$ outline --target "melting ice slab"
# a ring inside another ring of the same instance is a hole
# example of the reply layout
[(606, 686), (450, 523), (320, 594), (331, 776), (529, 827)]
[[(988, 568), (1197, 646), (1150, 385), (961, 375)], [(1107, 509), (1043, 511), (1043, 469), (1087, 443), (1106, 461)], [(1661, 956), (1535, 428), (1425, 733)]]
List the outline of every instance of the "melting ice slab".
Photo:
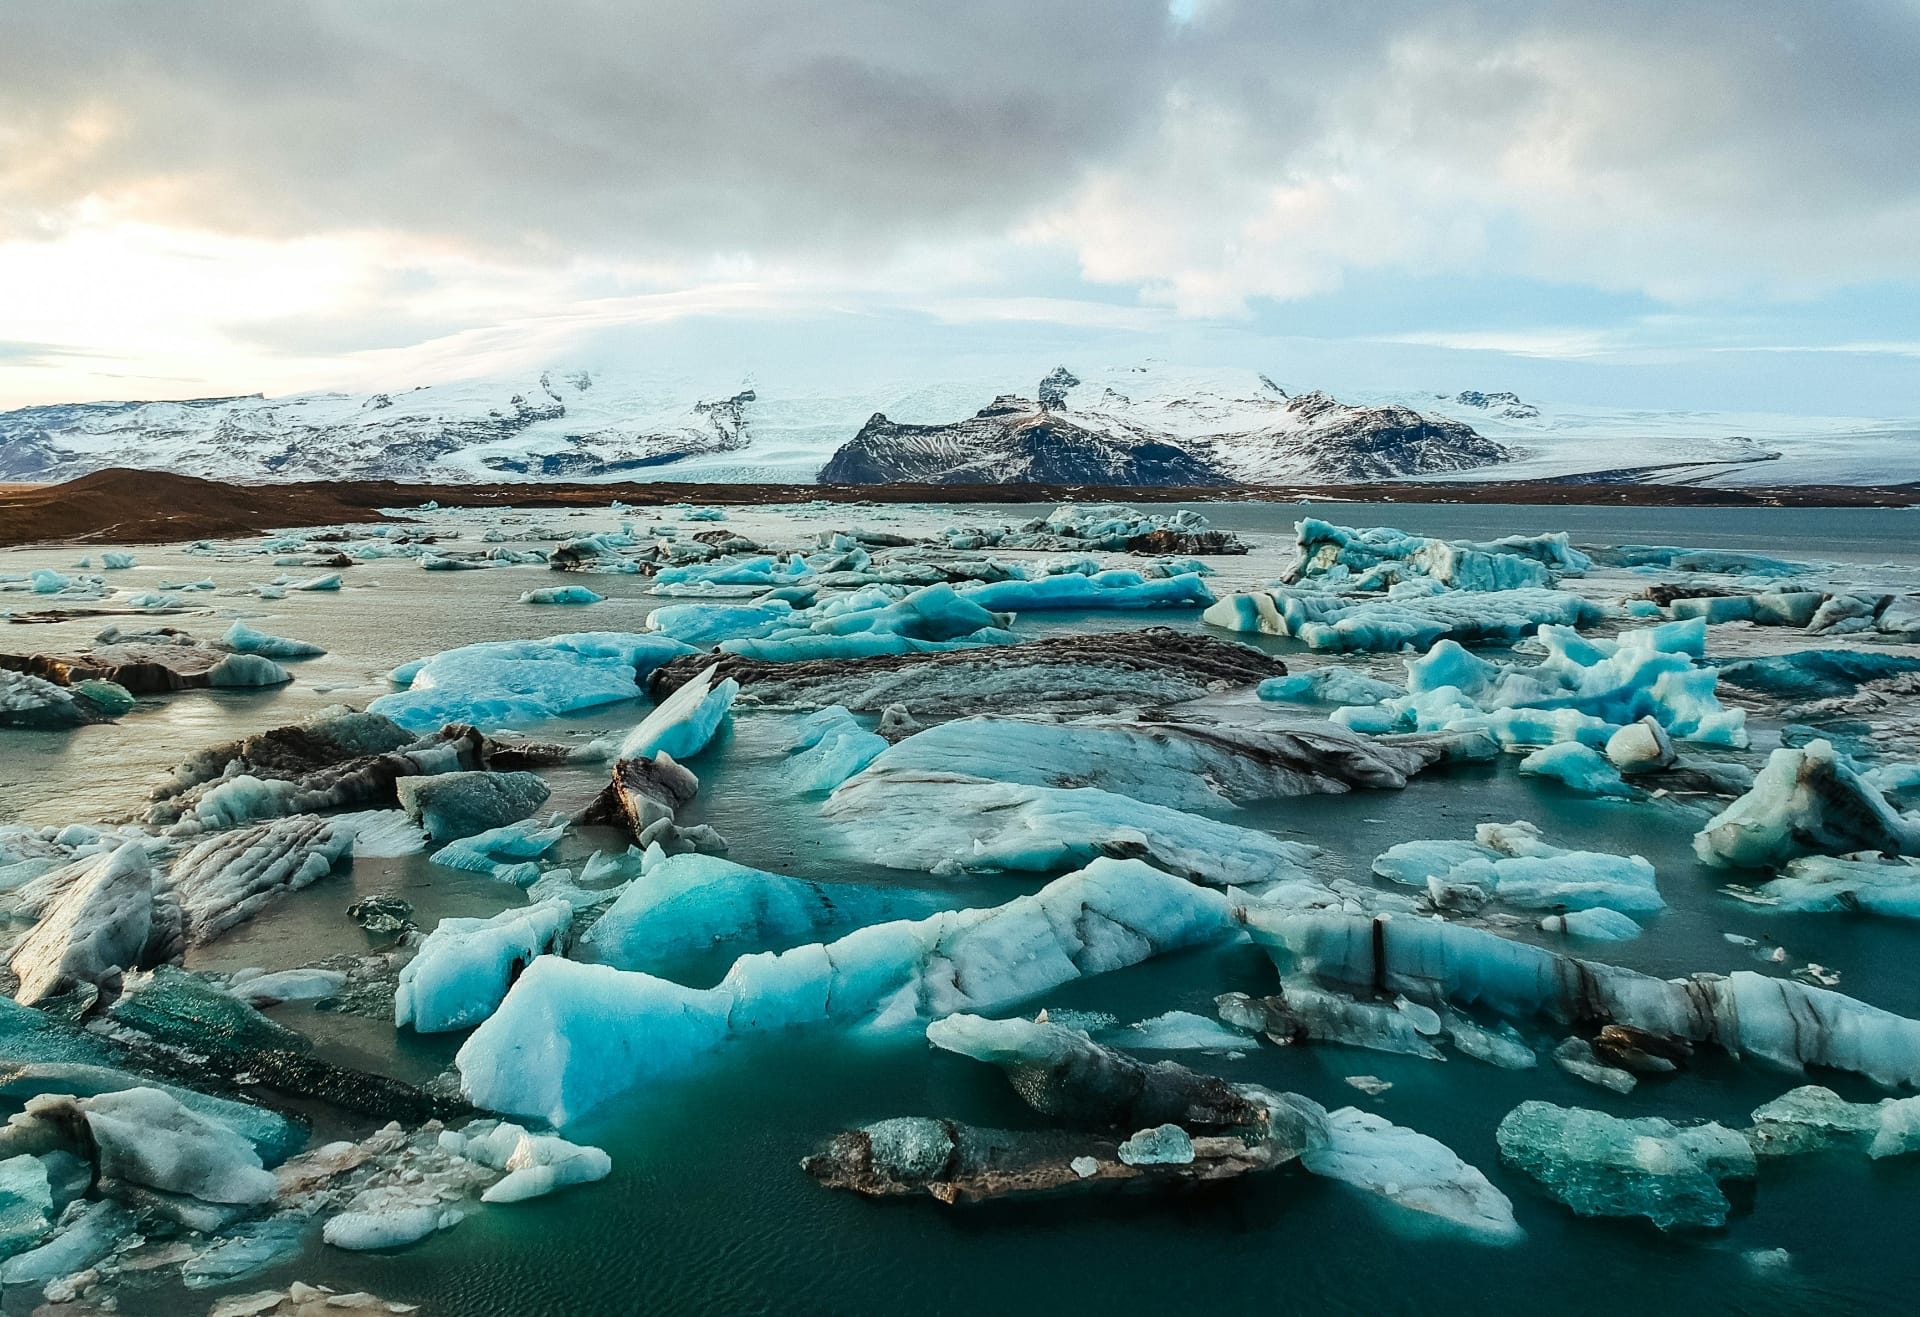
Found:
[(456, 721), (488, 729), (523, 725), (594, 706), (636, 698), (644, 694), (642, 682), (654, 668), (672, 658), (696, 651), (670, 636), (611, 632), (558, 635), (541, 640), (493, 642), (465, 646), (401, 666), (391, 676), (400, 690), (372, 701), (368, 712), (381, 714), (419, 735)]
[(1163, 953), (1236, 936), (1226, 897), (1135, 861), (1103, 859), (1002, 906), (937, 913), (925, 919), (871, 925), (832, 942), (742, 957), (715, 989), (693, 989), (652, 976), (543, 956), (534, 960), (498, 1009), (468, 1040), (456, 1058), (466, 1096), (482, 1107), (563, 1124), (626, 1088), (677, 1073), (737, 1036), (826, 1022), (897, 1031), (958, 1011), (989, 1011), (1013, 1005), (1078, 978), (1124, 967)]

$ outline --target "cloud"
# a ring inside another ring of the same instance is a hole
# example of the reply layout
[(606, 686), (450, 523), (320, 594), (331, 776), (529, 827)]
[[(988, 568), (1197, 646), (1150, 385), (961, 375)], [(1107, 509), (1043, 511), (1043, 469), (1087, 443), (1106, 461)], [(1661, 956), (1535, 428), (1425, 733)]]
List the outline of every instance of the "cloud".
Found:
[[(1335, 6), (1311, 0), (979, 0), (954, 5), (892, 0), (716, 0), (687, 6), (556, 0), (536, 6), (421, 0), (407, 4), (99, 1), (15, 6), (0, 51), (0, 337), (113, 356), (139, 371), (259, 388), (323, 380), (355, 354), (432, 360), (524, 331), (702, 316), (860, 315), (878, 307), (917, 309), (945, 324), (1044, 323), (1093, 331), (1168, 333), (1175, 318), (1224, 323), (1371, 280), (1444, 276), (1646, 294), (1667, 307), (1791, 302), (1855, 285), (1920, 280), (1920, 4), (1913, 0), (1694, 0), (1427, 0)], [(1568, 356), (1606, 349), (1605, 332), (1542, 305), (1510, 350)], [(1869, 331), (1903, 343), (1917, 327), (1905, 322)]]

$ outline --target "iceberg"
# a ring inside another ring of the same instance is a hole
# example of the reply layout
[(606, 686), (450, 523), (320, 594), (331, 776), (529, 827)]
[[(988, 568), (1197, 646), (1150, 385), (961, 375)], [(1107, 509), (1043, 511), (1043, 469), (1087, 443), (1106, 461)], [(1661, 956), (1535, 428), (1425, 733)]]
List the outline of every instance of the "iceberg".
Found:
[(1119, 1046), (1150, 1051), (1196, 1050), (1214, 1052), (1235, 1051), (1247, 1048), (1255, 1042), (1251, 1036), (1211, 1019), (1191, 1012), (1176, 1010), (1111, 1031), (1106, 1038)]
[(1227, 898), (1131, 860), (1102, 859), (1000, 907), (940, 912), (921, 920), (871, 924), (835, 941), (742, 957), (715, 989), (692, 989), (645, 974), (546, 956), (535, 958), (494, 1014), (469, 1037), (456, 1059), (465, 1095), (481, 1107), (564, 1125), (618, 1092), (681, 1072), (734, 1037), (829, 1021), (893, 1033), (951, 1013), (1007, 1008), (1081, 977), (1118, 969), (1169, 952), (1235, 937)]
[(643, 696), (645, 678), (662, 663), (695, 650), (668, 636), (638, 633), (596, 632), (553, 636), (542, 640), (489, 642), (466, 646), (404, 665), (391, 675), (399, 690), (372, 701), (367, 712), (383, 715), (418, 735), (451, 723), (466, 723), (485, 728), (510, 727), (547, 720), (560, 715)]
[(705, 648), (728, 639), (759, 639), (793, 627), (794, 605), (782, 598), (741, 604), (690, 604), (661, 607), (648, 614), (647, 624), (650, 631), (666, 635), (689, 645)]
[(627, 887), (586, 933), (573, 953), (578, 959), (610, 965), (622, 970), (654, 970), (696, 954), (738, 942), (759, 945), (890, 918), (931, 905), (931, 897), (801, 879), (754, 869), (716, 857), (691, 853), (664, 858), (650, 865), (642, 879)]
[(1725, 1225), (1731, 1207), (1720, 1185), (1729, 1180), (1753, 1180), (1757, 1171), (1753, 1148), (1741, 1134), (1714, 1123), (1685, 1126), (1657, 1117), (1623, 1119), (1592, 1110), (1559, 1107), (1539, 1100), (1521, 1103), (1501, 1121), (1496, 1134), (1503, 1161), (1538, 1182), (1547, 1193), (1583, 1217), (1645, 1217), (1661, 1230), (1719, 1227)]
[(524, 604), (547, 605), (588, 605), (603, 602), (606, 597), (582, 586), (563, 586), (542, 588), (524, 592), (518, 600)]
[(452, 841), (429, 856), (429, 862), (465, 871), (486, 874), (498, 880), (525, 887), (540, 875), (538, 865), (533, 862), (552, 848), (565, 834), (568, 826), (563, 819), (544, 827), (537, 820), (527, 819)]
[(111, 851), (86, 858), (42, 876), (22, 891), (26, 903), (40, 913), (38, 923), (13, 946), (9, 965), (19, 981), (14, 1000), (29, 1006), (84, 983), (108, 990), (117, 986), (124, 971), (158, 964), (179, 954), (183, 944), (182, 914), (177, 899), (150, 861), (141, 841), (128, 841)]
[(1550, 915), (1542, 919), (1539, 926), (1543, 932), (1557, 933), (1572, 937), (1600, 941), (1622, 941), (1636, 939), (1643, 931), (1641, 925), (1628, 915), (1604, 906), (1596, 906), (1559, 915)]
[(480, 1201), (491, 1204), (512, 1203), (546, 1195), (564, 1187), (603, 1180), (612, 1170), (611, 1158), (600, 1148), (571, 1143), (554, 1135), (531, 1133), (510, 1122), (475, 1121), (459, 1132), (443, 1131), (438, 1145), (449, 1153), (507, 1173), (482, 1193)]
[(537, 957), (563, 949), (574, 915), (568, 903), (557, 898), (487, 918), (444, 918), (422, 942), (415, 957), (402, 967), (394, 1000), (395, 1026), (413, 1028), (420, 1033), (452, 1031), (480, 1023), (494, 1012), (517, 979)]
[(1490, 931), (1436, 920), (1268, 910), (1251, 903), (1236, 907), (1236, 916), (1284, 975), (1299, 973), (1349, 988), (1401, 993), (1417, 1003), (1481, 1008), (1512, 1018), (1544, 1017), (1561, 1023), (1619, 1025), (1679, 1044), (1712, 1043), (1734, 1056), (1751, 1055), (1790, 1069), (1816, 1065), (1859, 1073), (1883, 1084), (1920, 1086), (1920, 1023), (1830, 990), (1746, 971), (1670, 981), (1504, 938)]
[(1869, 1103), (1849, 1103), (1828, 1088), (1810, 1085), (1796, 1088), (1752, 1112), (1753, 1126), (1746, 1135), (1759, 1156), (1774, 1157), (1848, 1146), (1864, 1149), (1873, 1160), (1920, 1152), (1920, 1098), (1891, 1098)]
[(1378, 589), (1413, 578), (1426, 578), (1453, 589), (1491, 591), (1551, 585), (1557, 575), (1580, 575), (1590, 568), (1592, 559), (1571, 547), (1567, 533), (1509, 536), (1492, 542), (1448, 541), (1414, 535), (1390, 527), (1352, 528), (1337, 526), (1315, 517), (1295, 522), (1296, 557), (1283, 576), (1288, 584), (1314, 579), (1358, 590)]
[(1268, 701), (1305, 703), (1322, 702), (1350, 706), (1375, 705), (1384, 700), (1404, 697), (1408, 693), (1403, 687), (1373, 678), (1346, 668), (1330, 667), (1309, 673), (1270, 678), (1261, 682), (1256, 689), (1257, 698)]
[(1099, 856), (1139, 857), (1200, 883), (1247, 886), (1310, 879), (1307, 865), (1318, 849), (1194, 814), (1092, 788), (1064, 789), (991, 781), (959, 774), (927, 771), (889, 772), (870, 769), (837, 789), (822, 806), (822, 816), (838, 828), (837, 841), (865, 860), (891, 868), (946, 874), (995, 869), (1042, 872), (1083, 864)]
[(302, 814), (212, 836), (194, 845), (172, 865), (169, 877), (185, 916), (189, 944), (202, 945), (252, 917), (287, 893), (298, 890), (326, 876), (351, 852), (355, 833), (326, 819)]
[(1483, 1243), (1509, 1244), (1524, 1237), (1514, 1216), (1511, 1201), (1488, 1181), (1485, 1175), (1435, 1139), (1392, 1123), (1375, 1114), (1348, 1107), (1328, 1114), (1326, 1142), (1308, 1147), (1301, 1155), (1301, 1167), (1316, 1175), (1341, 1181), (1377, 1195), (1396, 1207), (1439, 1221)]
[(862, 727), (843, 706), (830, 706), (806, 720), (807, 731), (794, 747), (782, 773), (790, 788), (798, 795), (829, 792), (866, 768), (890, 747), (887, 739)]
[(275, 1177), (265, 1169), (252, 1142), (225, 1124), (189, 1109), (167, 1093), (152, 1087), (135, 1087), (79, 1099), (64, 1095), (45, 1095), (28, 1100), (26, 1114), (65, 1129), (84, 1123), (91, 1146), (86, 1149), (101, 1178), (189, 1197), (205, 1203), (253, 1205), (269, 1201), (275, 1193)]
[(1392, 652), (1410, 646), (1425, 648), (1446, 638), (1466, 643), (1512, 642), (1547, 625), (1590, 626), (1606, 618), (1607, 608), (1574, 594), (1543, 587), (1483, 592), (1404, 593), (1386, 598), (1332, 594), (1320, 589), (1277, 587), (1264, 592), (1228, 596), (1202, 613), (1202, 621), (1227, 630), (1297, 637), (1315, 650)]
[(621, 760), (641, 759), (666, 754), (679, 763), (690, 759), (705, 749), (727, 716), (740, 686), (731, 677), (714, 682), (714, 668), (710, 667), (699, 676), (681, 686), (659, 704), (621, 742), (616, 756)]
[(910, 779), (923, 775), (958, 775), (1037, 787), (1090, 787), (1181, 810), (1225, 810), (1238, 803), (1315, 794), (1339, 794), (1355, 788), (1396, 790), (1446, 756), (1446, 743), (1433, 737), (1378, 741), (1323, 722), (1265, 722), (1248, 725), (1203, 722), (980, 716), (958, 719), (921, 731), (884, 750), (848, 790), (871, 777)]
[(1448, 887), (1471, 885), (1514, 907), (1579, 911), (1599, 907), (1627, 914), (1649, 914), (1664, 908), (1652, 865), (1642, 857), (1567, 850), (1545, 842), (1539, 829), (1528, 822), (1477, 825), (1474, 842), (1418, 841), (1397, 844), (1377, 858), (1372, 867), (1374, 875), (1408, 886), (1432, 888), (1435, 883)]
[(399, 802), (409, 817), (422, 825), (431, 841), (446, 842), (499, 828), (528, 817), (548, 799), (551, 789), (540, 775), (528, 771), (502, 772), (469, 770), (398, 778), (394, 785)]
[(293, 659), (322, 656), (327, 652), (323, 647), (306, 642), (274, 636), (251, 627), (236, 620), (222, 638), (221, 643), (236, 653), (259, 655), (276, 659), (284, 658)]
[(1152, 580), (1130, 570), (1109, 570), (1090, 575), (1063, 573), (1030, 580), (1016, 579), (976, 584), (960, 592), (960, 597), (989, 611), (1018, 612), (1058, 609), (1122, 609), (1207, 606), (1217, 601), (1199, 574), (1185, 574)]
[(1920, 822), (1898, 811), (1824, 740), (1815, 740), (1801, 748), (1775, 749), (1750, 790), (1709, 821), (1694, 839), (1694, 850), (1703, 863), (1728, 867), (1775, 868), (1799, 856), (1818, 854), (1834, 855), (1863, 850), (1894, 854), (1920, 849)]
[(1546, 746), (1527, 755), (1520, 763), (1519, 770), (1522, 774), (1551, 778), (1579, 794), (1630, 798), (1636, 794), (1607, 759), (1587, 746), (1574, 741), (1567, 741)]
[(1862, 913), (1910, 919), (1920, 918), (1920, 861), (1911, 858), (1889, 862), (1811, 855), (1789, 862), (1781, 876), (1754, 889), (1754, 898), (1766, 908), (1799, 913)]

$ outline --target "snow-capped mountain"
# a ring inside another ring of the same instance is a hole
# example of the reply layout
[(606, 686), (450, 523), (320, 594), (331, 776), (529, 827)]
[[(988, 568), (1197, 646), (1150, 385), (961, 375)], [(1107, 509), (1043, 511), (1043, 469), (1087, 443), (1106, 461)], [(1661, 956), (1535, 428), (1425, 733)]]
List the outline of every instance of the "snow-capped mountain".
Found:
[(697, 455), (736, 452), (749, 446), (756, 394), (750, 387), (705, 398), (605, 383), (588, 371), (541, 372), (524, 380), (474, 381), (371, 394), (310, 393), (269, 400), (258, 396), (174, 402), (76, 404), (24, 409), (0, 414), (0, 479), (61, 480), (106, 466), (161, 468), (185, 474), (246, 481), (357, 478), (471, 481), (536, 477), (587, 478), (644, 470)]
[(1041, 380), (1033, 399), (1005, 394), (972, 416), (946, 424), (904, 424), (877, 413), (824, 467), (819, 478), (828, 483), (1091, 483), (1161, 485), (1338, 483), (1478, 469), (1507, 459), (1509, 451), (1458, 421), (1423, 415), (1403, 405), (1350, 406), (1319, 391), (1292, 397), (1265, 375), (1239, 371), (1177, 372), (1140, 368), (1083, 379), (1061, 366)]
[(1615, 479), (1725, 483), (1898, 483), (1920, 479), (1920, 426), (1909, 420), (1804, 417), (1564, 406), (1492, 389), (1343, 395), (1289, 390), (1253, 369), (1184, 367), (1160, 362), (1099, 370), (975, 364), (949, 374), (888, 380), (869, 363), (844, 368), (690, 375), (643, 373), (627, 353), (601, 353), (563, 367), (371, 393), (330, 392), (159, 402), (105, 402), (32, 407), (0, 414), (0, 480), (57, 481), (112, 465), (165, 470), (239, 482), (378, 478), (427, 482), (642, 479), (725, 483), (888, 480), (1137, 484), (1308, 484), (1384, 479), (1493, 480)]

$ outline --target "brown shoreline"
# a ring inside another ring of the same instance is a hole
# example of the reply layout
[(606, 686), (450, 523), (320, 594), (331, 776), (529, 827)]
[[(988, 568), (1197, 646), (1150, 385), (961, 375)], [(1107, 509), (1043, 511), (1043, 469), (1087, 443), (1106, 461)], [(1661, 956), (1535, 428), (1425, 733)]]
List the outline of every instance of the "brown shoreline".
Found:
[(1562, 482), (1388, 483), (1313, 486), (1152, 487), (1045, 485), (930, 485), (840, 486), (809, 484), (553, 483), (438, 485), (383, 481), (239, 485), (159, 472), (112, 468), (57, 485), (0, 485), (0, 546), (72, 541), (136, 544), (244, 536), (281, 528), (381, 520), (381, 508), (406, 508), (432, 500), (449, 507), (600, 507), (615, 499), (638, 508), (684, 503), (755, 505), (798, 502), (996, 504), (1076, 501), (1133, 503), (1321, 500), (1376, 503), (1574, 506), (1783, 507), (1901, 507), (1920, 504), (1920, 482), (1891, 486), (1720, 487)]

